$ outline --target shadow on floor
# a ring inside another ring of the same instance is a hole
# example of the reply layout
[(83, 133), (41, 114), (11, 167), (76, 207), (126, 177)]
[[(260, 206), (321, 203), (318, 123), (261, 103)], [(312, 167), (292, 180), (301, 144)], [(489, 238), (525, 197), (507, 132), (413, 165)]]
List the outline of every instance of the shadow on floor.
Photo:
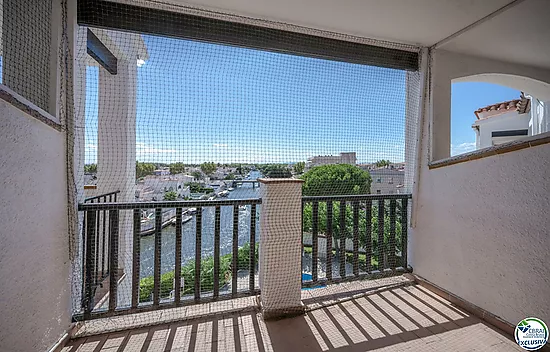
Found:
[(455, 307), (450, 303), (419, 286), (407, 286), (391, 289), (311, 311), (301, 317), (265, 322), (257, 312), (251, 312), (206, 318), (73, 340), (64, 348), (62, 352), (107, 351), (259, 351), (374, 351), (470, 351), (475, 350), (522, 351), (510, 338), (491, 328), (480, 321)]

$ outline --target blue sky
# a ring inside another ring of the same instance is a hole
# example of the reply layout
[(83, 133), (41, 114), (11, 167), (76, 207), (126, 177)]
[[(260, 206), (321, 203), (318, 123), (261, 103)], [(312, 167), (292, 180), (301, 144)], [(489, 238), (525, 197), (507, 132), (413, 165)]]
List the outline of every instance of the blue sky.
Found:
[[(310, 156), (356, 151), (359, 162), (372, 162), (382, 158), (397, 162), (404, 161), (405, 75), (403, 71), (224, 46), (158, 37), (143, 36), (151, 58), (138, 68), (137, 107), (137, 160), (145, 161), (197, 163), (207, 161), (223, 162), (289, 162), (304, 161)], [(475, 139), (470, 126), (475, 118), (473, 111), (482, 106), (519, 97), (519, 92), (502, 87), (476, 83), (453, 84), (452, 135), (453, 150), (466, 149)], [(95, 162), (97, 147), (97, 67), (89, 67), (87, 74), (86, 119), (86, 163)]]

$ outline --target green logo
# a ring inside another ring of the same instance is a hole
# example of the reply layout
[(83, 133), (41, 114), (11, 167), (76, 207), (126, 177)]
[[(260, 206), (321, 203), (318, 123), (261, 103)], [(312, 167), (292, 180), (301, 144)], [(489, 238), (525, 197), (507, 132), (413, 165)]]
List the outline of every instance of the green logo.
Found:
[(517, 324), (514, 335), (515, 335), (515, 339), (519, 346), (526, 350), (533, 351), (537, 350), (541, 348), (547, 343), (548, 339), (548, 329), (546, 325), (542, 320), (535, 318), (530, 317), (522, 320)]

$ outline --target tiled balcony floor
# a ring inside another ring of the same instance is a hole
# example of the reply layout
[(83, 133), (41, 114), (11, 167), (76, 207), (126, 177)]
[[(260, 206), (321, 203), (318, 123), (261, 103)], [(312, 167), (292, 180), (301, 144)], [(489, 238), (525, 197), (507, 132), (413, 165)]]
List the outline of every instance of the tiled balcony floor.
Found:
[[(381, 290), (372, 291), (365, 295), (345, 298), (333, 296), (331, 304), (319, 304), (320, 300), (314, 302), (314, 309), (300, 317), (264, 322), (255, 309), (249, 309), (191, 320), (169, 323), (161, 325), (75, 339), (68, 343), (62, 352), (107, 351), (261, 351), (417, 351), (523, 351), (512, 338), (494, 329), (478, 319), (460, 310), (444, 299), (417, 285), (392, 287)], [(308, 297), (315, 295), (313, 290), (303, 294)]]

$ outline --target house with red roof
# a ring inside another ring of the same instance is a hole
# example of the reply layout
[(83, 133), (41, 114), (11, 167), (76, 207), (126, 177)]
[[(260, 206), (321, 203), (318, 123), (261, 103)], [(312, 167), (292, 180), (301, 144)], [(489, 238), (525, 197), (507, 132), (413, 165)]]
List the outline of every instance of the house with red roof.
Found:
[(474, 112), (477, 119), (472, 126), (476, 134), (476, 150), (526, 138), (530, 136), (546, 132), (550, 130), (549, 105), (542, 102), (537, 99), (522, 93), (519, 99), (512, 100), (494, 104), (480, 108)]

